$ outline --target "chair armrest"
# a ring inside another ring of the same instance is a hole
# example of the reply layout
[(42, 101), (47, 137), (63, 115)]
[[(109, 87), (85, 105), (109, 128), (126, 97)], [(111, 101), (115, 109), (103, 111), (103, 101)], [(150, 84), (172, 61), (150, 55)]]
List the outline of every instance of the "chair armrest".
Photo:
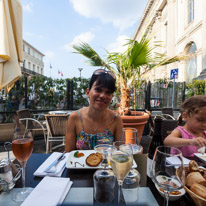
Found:
[(26, 121), (26, 129), (28, 129), (28, 123), (29, 121), (33, 121), (39, 125), (41, 126), (42, 130), (46, 130), (45, 129), (41, 123), (37, 120), (32, 118), (23, 118), (19, 119), (20, 122), (25, 121)]

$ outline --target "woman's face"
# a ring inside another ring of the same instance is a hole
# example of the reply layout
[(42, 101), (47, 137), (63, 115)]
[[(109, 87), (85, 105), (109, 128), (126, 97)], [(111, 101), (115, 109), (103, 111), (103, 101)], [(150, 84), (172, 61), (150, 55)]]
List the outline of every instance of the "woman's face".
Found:
[(188, 115), (188, 114), (183, 115), (184, 119), (185, 119), (187, 124), (191, 130), (195, 133), (201, 133), (205, 131), (206, 129), (206, 107), (202, 107), (198, 112), (192, 115)]
[(110, 90), (106, 88), (97, 86), (95, 81), (90, 90), (88, 88), (86, 93), (90, 100), (90, 106), (92, 106), (96, 109), (106, 109), (109, 105), (111, 101), (113, 96), (113, 92)]

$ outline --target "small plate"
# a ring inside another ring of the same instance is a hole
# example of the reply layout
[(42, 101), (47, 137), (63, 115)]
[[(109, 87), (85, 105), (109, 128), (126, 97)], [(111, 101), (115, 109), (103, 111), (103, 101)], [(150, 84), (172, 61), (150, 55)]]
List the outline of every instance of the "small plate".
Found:
[[(179, 192), (182, 193), (177, 195), (171, 194), (169, 196), (169, 201), (175, 201), (182, 197), (185, 193), (185, 192), (184, 188), (179, 189), (176, 190), (174, 190)], [(159, 175), (157, 178), (159, 182), (163, 181), (163, 182), (167, 180), (167, 177), (165, 176)], [(159, 184), (158, 186), (156, 182), (155, 185), (155, 186), (162, 197), (164, 197), (164, 192), (162, 191), (161, 190), (159, 186)], [(180, 183), (176, 180), (174, 180), (174, 183), (178, 185), (179, 184), (180, 186)]]
[[(66, 168), (71, 169), (93, 169), (104, 168), (101, 166), (101, 162), (97, 167), (91, 167), (86, 164), (86, 160), (87, 156), (88, 156), (92, 153), (96, 153), (96, 151), (92, 150), (75, 150), (71, 152), (70, 153), (70, 154), (67, 160), (66, 164)], [(74, 153), (77, 151), (78, 151), (85, 154), (83, 155), (85, 156), (78, 158), (74, 157)], [(132, 168), (136, 168), (137, 166), (136, 162), (135, 162), (133, 158), (133, 164)], [(109, 168), (111, 168), (110, 164), (108, 167)], [(77, 163), (74, 162), (79, 162)]]
[(198, 153), (194, 153), (194, 155), (200, 159), (203, 163), (206, 163), (206, 153), (204, 154)]

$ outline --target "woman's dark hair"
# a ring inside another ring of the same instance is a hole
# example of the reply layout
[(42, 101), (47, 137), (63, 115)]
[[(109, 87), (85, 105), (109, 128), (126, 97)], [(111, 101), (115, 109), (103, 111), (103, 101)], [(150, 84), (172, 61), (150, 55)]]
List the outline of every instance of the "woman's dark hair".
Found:
[(113, 78), (111, 74), (104, 72), (106, 73), (102, 72), (104, 73), (94, 74), (93, 74), (90, 80), (89, 85), (89, 89), (91, 89), (94, 83), (95, 82), (96, 82), (96, 86), (97, 86), (101, 87), (106, 88), (112, 92), (113, 93), (116, 89), (115, 82), (116, 84), (116, 79)]

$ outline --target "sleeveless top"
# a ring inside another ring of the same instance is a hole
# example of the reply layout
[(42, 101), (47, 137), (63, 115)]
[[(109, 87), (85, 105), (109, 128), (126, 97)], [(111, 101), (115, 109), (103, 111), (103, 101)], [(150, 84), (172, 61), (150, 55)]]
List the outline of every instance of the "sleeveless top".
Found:
[(80, 133), (80, 135), (76, 137), (76, 149), (85, 150), (95, 149), (94, 148), (95, 146), (99, 144), (112, 144), (114, 141), (114, 136), (109, 130), (110, 125), (111, 125), (116, 118), (117, 114), (116, 114), (107, 127), (107, 128), (104, 132), (100, 133), (92, 134), (88, 134), (84, 131), (83, 122), (82, 118), (79, 111), (77, 111), (80, 118), (82, 130)]
[[(188, 145), (190, 146), (182, 146), (178, 148), (181, 150), (184, 157), (193, 157), (194, 155), (194, 153), (198, 153), (198, 151), (199, 147), (197, 146), (192, 146)], [(190, 133), (181, 126), (178, 126), (176, 129), (180, 130), (183, 139), (194, 139), (197, 137), (195, 136), (194, 135)], [(203, 134), (203, 138), (206, 139), (206, 131), (204, 131)]]

